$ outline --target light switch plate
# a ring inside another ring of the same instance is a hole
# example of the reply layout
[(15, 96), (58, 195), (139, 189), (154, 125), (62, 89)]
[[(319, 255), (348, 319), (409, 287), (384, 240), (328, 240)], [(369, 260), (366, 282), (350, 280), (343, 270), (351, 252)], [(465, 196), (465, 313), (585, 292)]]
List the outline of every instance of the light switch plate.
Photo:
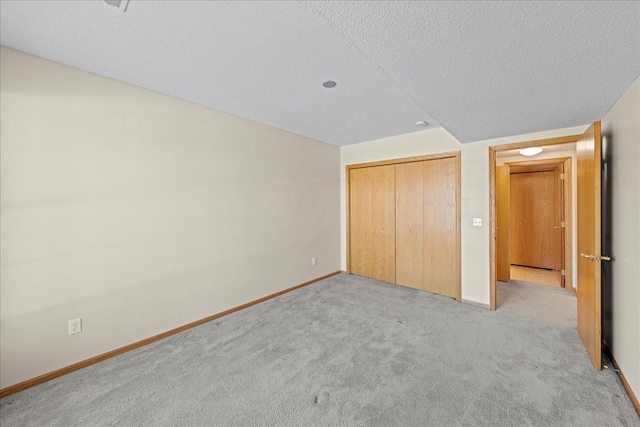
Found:
[(477, 227), (481, 227), (482, 225), (482, 218), (473, 218), (473, 226)]

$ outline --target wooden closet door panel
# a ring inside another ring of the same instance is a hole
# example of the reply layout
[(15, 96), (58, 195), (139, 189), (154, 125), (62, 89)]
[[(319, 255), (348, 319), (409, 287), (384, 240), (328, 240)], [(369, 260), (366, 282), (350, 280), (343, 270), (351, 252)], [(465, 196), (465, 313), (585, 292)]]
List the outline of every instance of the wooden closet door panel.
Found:
[(350, 267), (351, 273), (395, 284), (395, 165), (372, 167), (349, 170), (350, 184), (349, 189), (350, 211)]
[(556, 173), (552, 171), (544, 172), (527, 173), (531, 182), (531, 192), (532, 202), (530, 206), (531, 230), (530, 261), (528, 266), (555, 270), (560, 251), (560, 235), (554, 227), (560, 225), (556, 218), (557, 214), (557, 192)]
[(423, 290), (457, 298), (458, 294), (458, 282), (459, 266), (457, 260), (459, 256), (457, 249), (457, 199), (456, 186), (457, 178), (455, 158), (445, 158), (423, 162), (424, 174), (424, 278)]
[(531, 259), (531, 214), (532, 210), (531, 205), (531, 180), (528, 173), (510, 174), (510, 232), (509, 236), (510, 242), (510, 263), (516, 265), (530, 265)]
[(423, 289), (423, 271), (424, 253), (423, 249), (424, 229), (423, 213), (424, 171), (423, 162), (396, 164), (396, 284), (419, 289)]

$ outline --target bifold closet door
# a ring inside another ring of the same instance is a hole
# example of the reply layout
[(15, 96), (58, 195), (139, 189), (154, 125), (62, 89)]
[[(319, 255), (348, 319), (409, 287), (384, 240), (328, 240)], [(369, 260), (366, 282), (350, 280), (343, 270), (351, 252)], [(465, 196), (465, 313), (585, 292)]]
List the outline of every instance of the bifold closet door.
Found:
[(459, 298), (460, 255), (458, 249), (458, 226), (457, 163), (456, 158), (451, 157), (426, 161), (422, 162), (424, 174), (423, 206), (424, 212), (424, 290), (452, 297)]
[(354, 169), (349, 172), (349, 203), (350, 273), (359, 275), (395, 284), (395, 226), (396, 222), (395, 213), (395, 165), (380, 166)]
[(396, 164), (396, 284), (423, 290), (424, 277), (423, 272), (424, 252), (423, 247), (424, 233), (423, 204), (424, 182), (424, 167), (423, 162)]

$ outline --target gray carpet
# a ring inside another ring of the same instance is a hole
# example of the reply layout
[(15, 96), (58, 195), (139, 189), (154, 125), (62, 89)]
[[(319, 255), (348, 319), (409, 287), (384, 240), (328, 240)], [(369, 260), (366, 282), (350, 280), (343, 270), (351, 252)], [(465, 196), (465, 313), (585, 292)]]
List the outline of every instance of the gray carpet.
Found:
[(466, 305), (443, 297), (353, 276), (339, 275), (153, 344), (0, 400), (1, 426), (34, 425), (88, 426), (93, 425), (232, 425), (343, 426), (512, 425), (640, 426), (639, 418), (613, 370), (593, 371), (575, 330), (559, 327), (540, 321)]
[(497, 282), (498, 310), (549, 322), (560, 326), (577, 328), (577, 298), (573, 291), (562, 288), (535, 284), (522, 281), (512, 280), (508, 282)]

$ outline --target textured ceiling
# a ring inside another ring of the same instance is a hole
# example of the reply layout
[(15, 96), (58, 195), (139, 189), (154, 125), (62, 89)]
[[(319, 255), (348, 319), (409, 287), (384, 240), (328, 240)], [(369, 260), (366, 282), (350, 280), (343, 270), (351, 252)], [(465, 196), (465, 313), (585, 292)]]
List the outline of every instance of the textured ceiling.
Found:
[[(0, 1), (0, 42), (5, 46), (334, 144), (344, 145), (425, 129), (415, 127), (416, 121), (425, 120), (433, 126), (441, 125), (463, 142), (585, 124), (600, 118), (638, 75), (640, 67), (640, 7), (638, 2), (301, 2), (208, 2), (130, 1), (125, 13), (101, 1), (24, 1)], [(330, 79), (339, 83), (335, 89), (324, 89), (321, 82)]]
[(549, 1), (473, 2), (309, 2), (314, 11), (364, 55), (386, 72), (397, 84), (456, 138), (464, 142), (586, 124), (601, 118), (636, 78), (640, 69), (640, 2), (553, 2)]

